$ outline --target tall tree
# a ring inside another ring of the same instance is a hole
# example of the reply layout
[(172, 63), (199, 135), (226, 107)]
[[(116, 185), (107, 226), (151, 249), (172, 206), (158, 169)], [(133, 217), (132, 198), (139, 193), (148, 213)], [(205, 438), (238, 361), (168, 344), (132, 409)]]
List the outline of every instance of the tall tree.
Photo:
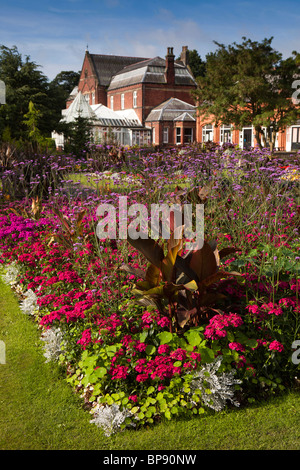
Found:
[(273, 149), (277, 132), (296, 121), (299, 116), (299, 110), (291, 98), (292, 94), (292, 83), (299, 70), (296, 61), (296, 55), (285, 60), (282, 59), (282, 54), (275, 50), (271, 45), (273, 38), (268, 39), (258, 42), (243, 37), (242, 44), (223, 45), (216, 42), (218, 49), (214, 52), (207, 55), (206, 60), (206, 76), (198, 78), (198, 88), (195, 94), (199, 104), (199, 111), (202, 118), (209, 120), (217, 125), (224, 124), (232, 124), (235, 128), (240, 129), (245, 126), (253, 125), (257, 142), (259, 146), (270, 144), (271, 151)]
[(61, 118), (61, 110), (65, 108), (67, 99), (74, 87), (78, 85), (80, 76), (80, 72), (68, 71), (61, 71), (49, 84), (48, 96), (49, 102), (49, 106), (51, 106), (51, 122), (52, 130), (55, 130)]
[[(192, 71), (193, 75), (196, 79), (205, 75), (205, 67), (206, 65), (205, 60), (204, 62), (196, 49), (192, 49), (194, 50), (189, 50), (187, 51), (188, 55), (188, 65)], [(181, 60), (181, 59), (180, 55), (177, 59), (177, 60)]]
[(202, 59), (197, 50), (193, 49), (194, 50), (189, 51), (189, 65), (195, 78), (201, 77), (205, 76), (206, 67), (206, 63)]
[(33, 102), (41, 112), (40, 121), (41, 132), (47, 129), (45, 114), (47, 107), (47, 94), (48, 86), (47, 77), (39, 70), (37, 65), (27, 56), (23, 59), (16, 46), (9, 48), (2, 45), (0, 48), (0, 79), (4, 81), (6, 86), (6, 105), (2, 106), (0, 110), (0, 131), (9, 126), (13, 139), (26, 138), (26, 128), (23, 122), (23, 116), (28, 111), (29, 101)]
[(0, 44), (0, 80), (4, 81), (6, 88), (6, 104), (0, 107), (0, 138), (3, 134), (4, 130), (9, 130), (12, 138), (24, 140), (28, 139), (28, 118), (24, 120), (24, 115), (28, 112), (29, 106), (33, 106), (35, 114), (36, 126), (39, 130), (41, 136), (50, 137), (52, 132), (61, 118), (61, 110), (65, 108), (66, 101), (67, 97), (79, 80), (79, 73), (71, 71), (64, 71), (59, 73), (52, 82), (39, 70), (39, 66), (26, 55), (24, 60), (16, 46), (9, 48)]

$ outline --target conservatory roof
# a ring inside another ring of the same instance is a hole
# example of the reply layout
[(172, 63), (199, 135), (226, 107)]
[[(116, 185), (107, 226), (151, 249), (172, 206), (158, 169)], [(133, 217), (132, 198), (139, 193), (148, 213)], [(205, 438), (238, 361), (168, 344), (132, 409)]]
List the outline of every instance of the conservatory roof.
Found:
[(174, 97), (170, 99), (162, 103), (152, 110), (147, 117), (146, 121), (171, 121), (178, 120), (176, 121), (190, 120), (194, 121), (197, 107)]
[(72, 122), (76, 120), (79, 116), (83, 118), (92, 119), (92, 121), (96, 117), (94, 112), (83, 96), (81, 92), (78, 92), (78, 93), (74, 100), (69, 107), (65, 111), (64, 109), (62, 121), (68, 122)]
[(142, 127), (142, 126), (134, 110), (127, 110), (123, 112), (121, 111), (115, 111), (101, 104), (93, 105), (91, 107), (94, 112), (96, 116), (97, 122), (106, 127), (108, 126), (117, 127)]
[(91, 105), (90, 106), (80, 91), (70, 106), (70, 107), (62, 111), (62, 121), (67, 122), (74, 122), (79, 116), (85, 118), (92, 120), (93, 124), (105, 127), (116, 127), (137, 128), (141, 128), (143, 127), (134, 110), (132, 109), (121, 111), (115, 111), (101, 104)]

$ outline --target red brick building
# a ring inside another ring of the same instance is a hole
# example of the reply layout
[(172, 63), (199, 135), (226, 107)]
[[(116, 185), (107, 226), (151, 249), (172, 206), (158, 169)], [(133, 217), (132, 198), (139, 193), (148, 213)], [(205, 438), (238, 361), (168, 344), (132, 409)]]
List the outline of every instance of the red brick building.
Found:
[[(230, 124), (226, 124), (216, 127), (214, 123), (207, 120), (203, 121), (198, 115), (197, 119), (196, 132), (196, 138), (197, 142), (202, 142), (204, 143), (209, 141), (214, 142), (219, 144), (230, 143), (237, 145), (242, 149), (247, 149), (251, 147), (256, 147), (258, 144), (255, 135), (255, 131), (253, 126), (243, 127), (241, 130), (235, 129)], [(300, 149), (300, 119), (290, 126), (288, 126), (277, 134), (275, 144), (275, 150), (282, 151), (295, 151)], [(266, 134), (266, 138), (268, 141), (268, 137)]]
[[(185, 124), (189, 120), (194, 123), (188, 128), (193, 128), (192, 133), (182, 131), (182, 136), (189, 134), (189, 138), (196, 139), (196, 121), (194, 120), (195, 102), (191, 92), (196, 88), (196, 82), (188, 65), (188, 47), (184, 46), (181, 53), (180, 60), (175, 60), (173, 48), (169, 46), (165, 59), (158, 57), (153, 58), (129, 57), (91, 54), (86, 50), (78, 86), (70, 96), (67, 105), (67, 109), (79, 91), (93, 109), (99, 104), (103, 105), (116, 113), (115, 117), (137, 119), (140, 124), (140, 129), (135, 128), (132, 133), (130, 143), (141, 145), (153, 142), (152, 135), (152, 129), (156, 129), (154, 144), (160, 145), (167, 140), (169, 145), (179, 143), (179, 131), (174, 131), (175, 127), (179, 127), (179, 121), (168, 121), (168, 129), (172, 128), (166, 140), (166, 131), (162, 131), (162, 114), (159, 125), (148, 119), (152, 110), (171, 100), (176, 100), (177, 113), (173, 114), (173, 119), (177, 119), (180, 115), (184, 116)], [(183, 115), (188, 109), (190, 116)], [(181, 124), (182, 130), (185, 125)]]

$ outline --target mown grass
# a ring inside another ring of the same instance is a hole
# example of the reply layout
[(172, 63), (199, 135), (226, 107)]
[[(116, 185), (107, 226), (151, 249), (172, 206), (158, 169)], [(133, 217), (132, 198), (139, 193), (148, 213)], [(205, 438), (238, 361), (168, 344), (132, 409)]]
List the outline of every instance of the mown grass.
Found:
[(163, 422), (153, 427), (140, 430), (130, 430), (108, 437), (103, 434), (102, 430), (90, 423), (91, 416), (83, 407), (83, 400), (74, 393), (64, 379), (64, 374), (56, 364), (46, 363), (43, 354), (43, 346), (36, 324), (21, 312), (16, 298), (9, 287), (0, 281), (0, 339), (6, 343), (6, 364), (0, 364), (0, 450), (91, 450), (112, 451), (157, 450), (296, 450), (300, 450), (300, 392), (295, 390), (262, 404), (257, 404), (247, 408), (228, 410), (224, 412), (186, 420)]

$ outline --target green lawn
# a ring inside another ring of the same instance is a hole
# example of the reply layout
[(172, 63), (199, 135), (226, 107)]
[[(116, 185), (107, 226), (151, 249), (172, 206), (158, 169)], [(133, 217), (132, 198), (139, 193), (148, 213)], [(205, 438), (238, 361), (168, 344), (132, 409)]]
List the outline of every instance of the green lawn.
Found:
[(91, 415), (82, 408), (82, 399), (72, 391), (64, 379), (63, 374), (55, 364), (45, 362), (42, 346), (36, 324), (20, 311), (16, 297), (7, 286), (0, 281), (0, 339), (6, 343), (6, 364), (0, 364), (0, 450), (100, 450), (104, 451), (133, 450), (253, 450), (300, 450), (300, 393), (295, 391), (264, 404), (252, 406), (246, 409), (235, 409), (213, 415), (186, 420), (166, 422), (138, 431), (132, 430), (117, 434), (109, 438), (104, 436), (102, 430), (89, 422)]

